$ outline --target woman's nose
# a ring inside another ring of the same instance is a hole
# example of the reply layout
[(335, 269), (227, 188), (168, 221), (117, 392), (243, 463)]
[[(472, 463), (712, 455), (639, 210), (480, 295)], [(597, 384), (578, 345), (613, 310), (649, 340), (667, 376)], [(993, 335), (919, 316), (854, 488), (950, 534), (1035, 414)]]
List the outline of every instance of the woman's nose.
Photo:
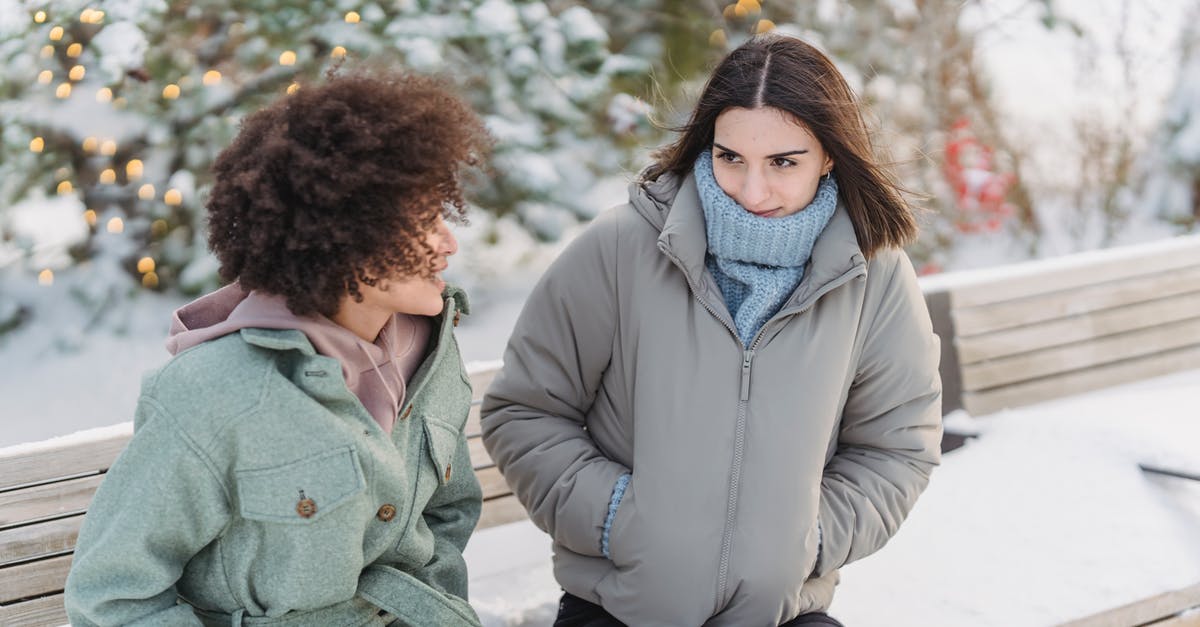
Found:
[(438, 250), (443, 254), (448, 256), (456, 254), (458, 247), (457, 240), (449, 226), (445, 221), (441, 221), (438, 228), (438, 233), (440, 240)]
[(760, 173), (749, 171), (743, 180), (741, 192), (741, 203), (745, 209), (757, 209), (759, 205), (769, 199), (770, 192), (764, 176)]

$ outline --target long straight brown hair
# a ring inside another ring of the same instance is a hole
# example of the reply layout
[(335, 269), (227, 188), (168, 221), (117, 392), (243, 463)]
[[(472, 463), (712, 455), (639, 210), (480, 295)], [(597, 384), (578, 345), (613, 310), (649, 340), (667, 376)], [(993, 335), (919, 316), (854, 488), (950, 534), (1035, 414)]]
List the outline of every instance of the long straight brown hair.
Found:
[(860, 248), (868, 258), (880, 248), (904, 246), (918, 234), (915, 216), (892, 172), (877, 161), (857, 98), (829, 58), (812, 46), (796, 38), (772, 34), (756, 36), (729, 53), (713, 71), (687, 124), (674, 130), (681, 134), (676, 141), (653, 152), (654, 163), (643, 172), (643, 180), (656, 180), (667, 172), (683, 178), (691, 170), (700, 152), (711, 149), (716, 118), (727, 109), (773, 107), (791, 114), (807, 127), (833, 161), (840, 197), (853, 223)]

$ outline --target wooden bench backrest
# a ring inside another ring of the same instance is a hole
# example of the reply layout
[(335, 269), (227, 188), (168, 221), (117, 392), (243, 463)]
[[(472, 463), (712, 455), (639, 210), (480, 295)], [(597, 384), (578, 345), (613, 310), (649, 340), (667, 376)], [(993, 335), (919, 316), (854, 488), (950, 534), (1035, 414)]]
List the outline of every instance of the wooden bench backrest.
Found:
[(924, 284), (927, 302), (943, 343), (942, 379), (946, 390), (944, 411), (963, 407), (974, 416), (1200, 366), (1200, 236), (1190, 236), (1153, 244), (1092, 252), (989, 271), (930, 278)]
[[(0, 452), (0, 625), (61, 625), (66, 623), (62, 594), (77, 536), (88, 505), (105, 472), (123, 449), (131, 436), (128, 426), (108, 430), (113, 434), (83, 441), (47, 442), (45, 446), (23, 447), (7, 454)], [(484, 503), (478, 529), (523, 519), (526, 514), (482, 446), (479, 416), (480, 398), (495, 375), (495, 369), (472, 374), (474, 397), (466, 428), (473, 465), (483, 489)]]

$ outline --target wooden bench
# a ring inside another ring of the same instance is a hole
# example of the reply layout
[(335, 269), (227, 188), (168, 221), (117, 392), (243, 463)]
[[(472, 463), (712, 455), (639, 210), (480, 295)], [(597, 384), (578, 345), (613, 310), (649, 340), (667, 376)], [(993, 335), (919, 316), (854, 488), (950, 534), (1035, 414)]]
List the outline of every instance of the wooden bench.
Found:
[(1200, 236), (1188, 236), (1149, 244), (1097, 251), (991, 269), (922, 278), (922, 285), (935, 327), (942, 340), (943, 412), (962, 408), (976, 416), (1169, 373), (1200, 368)]
[[(131, 427), (126, 424), (102, 430), (98, 437), (82, 439), (68, 437), (59, 442), (54, 440), (0, 451), (0, 626), (57, 626), (67, 623), (62, 593), (76, 539), (88, 505), (105, 472), (131, 438)], [(478, 528), (485, 528), (525, 518), (526, 514), (483, 448), (479, 423), (480, 398), (495, 375), (494, 368), (471, 375), (475, 395), (467, 427), (473, 466), (482, 486), (485, 500)]]
[(1064, 624), (1059, 627), (1200, 627), (1200, 583), (1186, 588), (1169, 592)]

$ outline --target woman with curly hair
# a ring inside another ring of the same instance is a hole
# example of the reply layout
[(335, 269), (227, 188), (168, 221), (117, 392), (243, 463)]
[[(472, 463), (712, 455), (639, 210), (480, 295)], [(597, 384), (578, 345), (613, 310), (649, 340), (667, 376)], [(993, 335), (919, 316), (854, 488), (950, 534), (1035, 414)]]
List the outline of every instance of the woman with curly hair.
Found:
[(914, 215), (890, 174), (876, 160), (856, 97), (832, 62), (817, 49), (795, 38), (774, 35), (755, 37), (726, 56), (711, 75), (687, 124), (630, 189), (629, 202), (602, 215), (560, 255), (530, 296), (506, 349), (503, 368), (483, 399), (483, 443), (534, 521), (554, 538), (554, 574), (565, 591), (555, 624), (563, 627), (662, 626), (764, 627), (841, 624), (827, 614), (841, 567), (876, 551), (895, 533), (938, 464), (941, 429), (938, 346), (912, 266), (900, 247), (916, 235)]
[(324, 84), (303, 88), (245, 119), (239, 135), (214, 164), (215, 183), (208, 203), (210, 242), (229, 285), (177, 310), (167, 346), (175, 357), (144, 380), (132, 439), (95, 495), (80, 535), (66, 590), (66, 608), (73, 625), (477, 625), (478, 619), (467, 601), (467, 577), (462, 551), (479, 517), (481, 497), (463, 433), (471, 394), (453, 332), (467, 299), (439, 276), (458, 246), (444, 219), (463, 216), (462, 177), (491, 147), (480, 119), (435, 79), (396, 74), (330, 76)]

